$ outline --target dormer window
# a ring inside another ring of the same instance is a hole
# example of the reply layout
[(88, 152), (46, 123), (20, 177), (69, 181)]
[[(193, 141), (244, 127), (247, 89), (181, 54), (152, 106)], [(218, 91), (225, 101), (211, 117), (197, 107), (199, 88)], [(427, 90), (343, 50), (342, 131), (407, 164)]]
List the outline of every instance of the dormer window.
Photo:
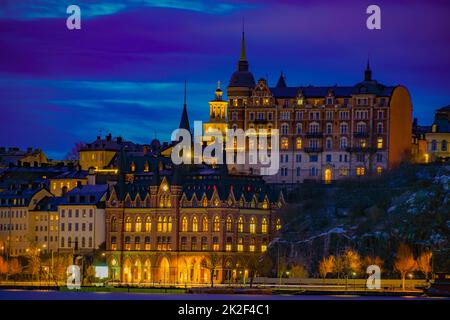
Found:
[(134, 162), (132, 162), (130, 166), (130, 168), (131, 172), (135, 172), (136, 168), (136, 166)]
[(437, 126), (438, 125), (434, 124), (432, 126), (432, 131), (433, 133), (437, 132)]

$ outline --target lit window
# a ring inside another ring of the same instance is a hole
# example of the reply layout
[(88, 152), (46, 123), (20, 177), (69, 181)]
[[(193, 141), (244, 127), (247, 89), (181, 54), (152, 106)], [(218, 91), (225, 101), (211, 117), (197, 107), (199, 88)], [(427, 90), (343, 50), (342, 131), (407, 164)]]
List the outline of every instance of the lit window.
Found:
[(157, 222), (157, 230), (158, 232), (162, 232), (163, 228), (162, 222), (162, 218), (163, 217), (159, 216)]
[(302, 140), (301, 138), (297, 138), (296, 141), (296, 149), (299, 150), (302, 148)]
[(289, 145), (288, 140), (287, 138), (282, 138), (281, 141), (281, 149), (285, 150), (288, 149)]
[(146, 232), (151, 232), (151, 219), (152, 218), (148, 217), (147, 216), (145, 224), (145, 228)]
[(205, 217), (203, 217), (202, 222), (202, 231), (206, 232), (207, 230), (208, 232), (208, 219)]
[(181, 230), (182, 229), (181, 231), (183, 232), (187, 232), (188, 224), (187, 217), (183, 217), (182, 220), (182, 226)]
[(197, 217), (194, 216), (192, 220), (192, 231), (194, 232), (198, 232), (198, 221)]
[(226, 220), (226, 231), (228, 232), (232, 232), (232, 224), (233, 222), (231, 217), (229, 215)]
[(130, 166), (131, 173), (132, 171), (133, 173), (136, 169), (135, 163), (133, 161)]
[(249, 247), (249, 251), (252, 252), (256, 251), (255, 250), (255, 239), (251, 239)]
[(137, 217), (135, 225), (135, 232), (141, 232), (142, 228), (142, 221), (141, 217)]
[(168, 219), (168, 223), (167, 232), (172, 232), (172, 217), (169, 217)]
[(365, 168), (363, 167), (358, 167), (357, 166), (356, 171), (357, 176), (363, 176), (365, 173)]
[(268, 222), (266, 218), (263, 218), (262, 221), (261, 229), (262, 233), (267, 233), (268, 231)]
[(127, 232), (131, 232), (131, 218), (129, 217), (126, 218), (125, 227), (125, 231)]
[(250, 221), (250, 233), (256, 233), (256, 220), (253, 216)]
[(377, 169), (377, 173), (380, 174), (381, 174), (383, 170), (381, 166), (378, 166)]
[(277, 231), (281, 229), (281, 220), (278, 218), (276, 221), (276, 229)]
[(238, 238), (237, 250), (238, 252), (242, 252), (243, 250), (243, 238)]
[(242, 233), (244, 228), (243, 219), (242, 217), (239, 217), (238, 222), (238, 232), (241, 233)]
[(219, 241), (218, 237), (214, 237), (213, 240), (213, 251), (219, 251)]
[(383, 138), (378, 138), (377, 141), (377, 147), (378, 149), (382, 149), (383, 147)]
[(367, 147), (366, 146), (366, 140), (364, 139), (363, 138), (360, 142), (360, 146), (363, 148)]
[(261, 244), (261, 252), (266, 252), (267, 250), (267, 245), (263, 244), (262, 246)]
[(220, 230), (220, 220), (218, 216), (216, 216), (214, 217), (213, 230), (215, 232), (219, 232)]

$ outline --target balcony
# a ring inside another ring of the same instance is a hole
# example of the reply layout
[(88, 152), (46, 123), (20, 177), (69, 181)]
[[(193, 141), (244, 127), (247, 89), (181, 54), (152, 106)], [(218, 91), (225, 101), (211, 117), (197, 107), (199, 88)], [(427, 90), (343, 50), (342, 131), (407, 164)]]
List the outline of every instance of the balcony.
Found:
[(304, 152), (309, 153), (319, 153), (323, 152), (323, 148), (321, 147), (306, 147), (302, 150), (304, 150)]
[(352, 153), (376, 153), (377, 151), (377, 149), (372, 147), (350, 147), (346, 148), (346, 151)]
[(269, 121), (265, 119), (260, 119), (256, 118), (254, 121), (255, 124), (265, 124)]
[(367, 138), (369, 137), (369, 133), (367, 132), (354, 132), (353, 135), (355, 138)]
[(306, 134), (305, 132), (305, 137), (308, 138), (322, 138), (323, 136), (323, 132), (307, 132)]

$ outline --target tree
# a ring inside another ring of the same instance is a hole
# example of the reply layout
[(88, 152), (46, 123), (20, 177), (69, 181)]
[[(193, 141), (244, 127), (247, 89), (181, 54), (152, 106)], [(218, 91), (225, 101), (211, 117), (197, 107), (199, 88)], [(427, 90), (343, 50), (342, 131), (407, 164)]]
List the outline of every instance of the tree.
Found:
[(332, 254), (331, 256), (325, 257), (323, 257), (323, 258), (319, 265), (319, 273), (323, 280), (326, 278), (327, 274), (333, 272), (333, 270), (335, 266), (335, 258)]
[(301, 264), (296, 263), (292, 265), (290, 269), (290, 276), (294, 278), (306, 278), (308, 277), (308, 273), (304, 266)]
[(364, 267), (367, 267), (371, 265), (375, 265), (379, 267), (380, 267), (381, 270), (384, 263), (384, 261), (378, 256), (367, 256), (363, 259), (363, 263)]
[(89, 265), (89, 266), (86, 271), (86, 276), (85, 281), (86, 279), (87, 284), (92, 284), (94, 281), (96, 273), (95, 272), (95, 267), (93, 265)]
[(41, 261), (39, 254), (39, 250), (35, 247), (31, 247), (27, 252), (26, 256), (28, 260), (27, 270), (30, 275), (31, 275), (31, 279), (34, 280), (35, 276), (39, 274), (40, 271)]
[(213, 252), (209, 254), (209, 259), (204, 258), (201, 263), (202, 267), (209, 270), (210, 271), (211, 287), (211, 288), (214, 287), (214, 280), (215, 272), (217, 268), (220, 264), (220, 258), (217, 253)]
[(68, 152), (65, 157), (65, 160), (79, 160), (79, 151), (83, 146), (84, 148), (84, 144), (83, 142), (79, 142), (75, 144), (71, 151)]
[(16, 276), (18, 274), (22, 271), (22, 267), (17, 258), (13, 258), (15, 259), (10, 260), (8, 264), (8, 274), (12, 276)]
[(428, 276), (431, 271), (431, 266), (430, 262), (432, 257), (432, 252), (429, 250), (424, 250), (420, 255), (417, 260), (417, 266), (420, 271), (424, 273), (426, 280), (430, 279), (429, 278)]
[(4, 258), (0, 256), (0, 278), (2, 275), (6, 275), (6, 274), (8, 270), (7, 262), (3, 259)]
[(344, 252), (343, 257), (343, 266), (344, 272), (347, 276), (347, 278), (350, 273), (359, 273), (361, 270), (361, 259), (358, 253), (352, 249), (348, 249)]
[(340, 255), (338, 255), (334, 260), (334, 270), (337, 274), (337, 277), (339, 280), (341, 275), (344, 271), (344, 260), (342, 256)]
[(397, 251), (396, 258), (394, 265), (395, 270), (400, 272), (402, 283), (402, 290), (405, 290), (405, 283), (406, 273), (414, 271), (417, 267), (417, 263), (414, 258), (411, 250), (408, 245), (401, 242)]

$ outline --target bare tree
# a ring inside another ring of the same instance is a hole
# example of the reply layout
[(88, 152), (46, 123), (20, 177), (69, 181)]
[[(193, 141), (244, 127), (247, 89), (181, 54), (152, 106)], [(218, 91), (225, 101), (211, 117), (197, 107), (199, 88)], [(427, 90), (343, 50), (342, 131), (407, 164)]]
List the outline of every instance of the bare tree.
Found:
[(221, 260), (218, 254), (214, 252), (213, 252), (209, 254), (209, 259), (204, 258), (201, 262), (202, 267), (209, 270), (210, 271), (211, 287), (211, 288), (214, 287), (214, 280), (215, 272), (219, 266), (221, 262)]
[(432, 257), (432, 252), (429, 250), (424, 250), (420, 255), (417, 260), (417, 266), (420, 271), (424, 273), (426, 280), (430, 279), (428, 278), (429, 274), (431, 271), (431, 266), (430, 262)]
[(71, 150), (71, 151), (68, 152), (65, 157), (65, 160), (79, 160), (79, 152), (82, 147), (84, 147), (85, 144), (82, 142), (77, 142)]
[(402, 289), (405, 290), (405, 282), (406, 274), (413, 271), (417, 269), (417, 263), (414, 258), (411, 250), (408, 245), (404, 244), (405, 243), (400, 243), (397, 253), (395, 262), (394, 267), (401, 275), (402, 285)]

